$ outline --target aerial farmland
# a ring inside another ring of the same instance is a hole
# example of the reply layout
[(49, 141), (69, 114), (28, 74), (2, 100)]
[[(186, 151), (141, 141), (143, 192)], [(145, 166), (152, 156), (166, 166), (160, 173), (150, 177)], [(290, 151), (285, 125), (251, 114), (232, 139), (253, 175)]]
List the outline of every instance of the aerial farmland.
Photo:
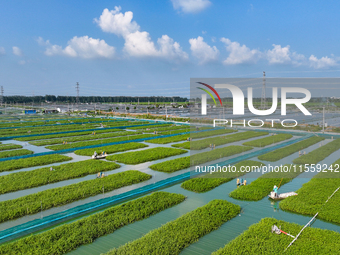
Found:
[[(239, 252), (256, 254), (262, 251), (279, 252), (287, 248), (305, 225), (309, 224), (299, 237), (288, 249), (289, 254), (298, 254), (300, 248), (316, 252), (326, 249), (333, 255), (339, 248), (339, 193), (334, 192), (340, 185), (338, 177), (340, 140), (340, 135), (304, 132), (294, 130), (229, 128), (207, 124), (164, 120), (155, 120), (126, 117), (84, 117), (59, 114), (26, 118), (22, 116), (19, 122), (3, 115), (0, 127), (1, 146), (0, 184), (0, 254), (195, 254), (235, 254)], [(279, 187), (279, 195), (290, 194), (282, 200), (270, 196), (274, 185)], [(288, 171), (269, 170), (278, 166)], [(319, 235), (324, 237), (316, 241)], [(317, 212), (317, 217), (310, 221)], [(281, 245), (273, 245), (276, 241)]]

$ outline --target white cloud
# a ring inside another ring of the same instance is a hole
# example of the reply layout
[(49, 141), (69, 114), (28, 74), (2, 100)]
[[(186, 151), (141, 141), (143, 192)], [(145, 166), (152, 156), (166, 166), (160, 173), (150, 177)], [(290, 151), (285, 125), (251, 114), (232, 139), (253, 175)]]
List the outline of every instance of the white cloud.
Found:
[(5, 55), (6, 53), (5, 48), (4, 47), (0, 47), (0, 55)]
[(115, 9), (110, 11), (108, 9), (104, 9), (99, 19), (94, 19), (94, 20), (104, 32), (113, 33), (124, 38), (125, 41), (124, 50), (128, 55), (138, 57), (160, 57), (173, 60), (178, 60), (179, 59), (184, 60), (188, 58), (188, 54), (181, 49), (180, 45), (167, 35), (164, 35), (157, 40), (157, 47), (151, 38), (149, 33), (145, 31), (140, 31), (140, 26), (134, 21), (132, 21), (133, 16), (133, 12), (125, 12), (124, 14), (120, 12), (121, 8), (116, 6)]
[(104, 40), (96, 39), (87, 36), (79, 37), (75, 36), (70, 41), (69, 39), (68, 44), (64, 49), (58, 45), (52, 45), (48, 40), (44, 41), (40, 36), (37, 42), (41, 45), (47, 46), (45, 53), (47, 56), (58, 55), (65, 55), (71, 57), (78, 57), (87, 59), (98, 58), (112, 58), (115, 53), (115, 48), (107, 44)]
[(185, 13), (197, 13), (205, 9), (211, 5), (211, 2), (208, 0), (171, 0), (172, 3), (175, 10), (177, 10), (181, 11)]
[(12, 47), (13, 53), (14, 55), (18, 56), (22, 56), (23, 54), (20, 48), (15, 46)]
[(18, 62), (21, 66), (22, 65), (26, 64), (26, 61), (25, 60), (21, 60)]
[(128, 34), (125, 37), (125, 43), (124, 50), (131, 56), (139, 56), (137, 57), (146, 56), (157, 56), (158, 52), (155, 47), (154, 42), (152, 42), (148, 32), (143, 31), (145, 32), (136, 31), (136, 32)]
[(281, 47), (281, 45), (277, 45), (273, 44), (273, 49), (267, 51), (267, 58), (270, 64), (287, 63), (291, 61), (290, 54), (290, 46), (288, 45), (285, 47)]
[(193, 56), (197, 58), (200, 62), (200, 64), (203, 64), (207, 62), (217, 60), (219, 53), (218, 49), (214, 46), (212, 47), (207, 44), (201, 36), (198, 36), (197, 39), (195, 38), (190, 39), (189, 42), (191, 46), (190, 48)]
[(121, 7), (116, 6), (114, 10), (109, 11), (107, 8), (103, 10), (102, 14), (99, 19), (94, 19), (94, 20), (100, 27), (104, 32), (113, 33), (117, 35), (124, 36), (137, 31), (140, 29), (139, 25), (134, 21), (132, 21), (133, 17), (133, 13), (130, 11), (125, 12), (125, 14), (121, 13)]
[(304, 63), (305, 61), (305, 57), (304, 55), (293, 52), (290, 51), (290, 46), (288, 45), (284, 47), (280, 46), (282, 45), (277, 45), (273, 44), (273, 49), (266, 52), (266, 56), (269, 63), (272, 64), (289, 64), (300, 65)]
[(232, 41), (226, 38), (222, 38), (221, 41), (226, 44), (226, 49), (229, 53), (229, 56), (222, 62), (227, 65), (231, 65), (247, 63), (256, 63), (258, 59), (262, 57), (262, 53), (259, 51), (255, 49), (251, 50), (245, 45), (240, 46), (240, 43), (236, 42), (230, 42)]
[(319, 60), (316, 56), (312, 55), (309, 58), (309, 60), (310, 66), (316, 69), (328, 68), (329, 67), (335, 66), (337, 65), (337, 61), (333, 58), (329, 58), (328, 56), (324, 57), (321, 57)]

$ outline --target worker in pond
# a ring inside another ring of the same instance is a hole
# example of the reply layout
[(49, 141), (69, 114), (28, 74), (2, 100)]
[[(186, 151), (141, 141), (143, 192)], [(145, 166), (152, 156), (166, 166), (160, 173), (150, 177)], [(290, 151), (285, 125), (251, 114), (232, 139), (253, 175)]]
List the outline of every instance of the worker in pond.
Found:
[(236, 183), (237, 183), (237, 187), (240, 186), (240, 180), (241, 179), (237, 178)]
[(247, 182), (248, 181), (244, 180), (243, 185), (245, 186)]
[(278, 188), (275, 184), (274, 186), (273, 191), (274, 192), (274, 196), (275, 198), (278, 197)]

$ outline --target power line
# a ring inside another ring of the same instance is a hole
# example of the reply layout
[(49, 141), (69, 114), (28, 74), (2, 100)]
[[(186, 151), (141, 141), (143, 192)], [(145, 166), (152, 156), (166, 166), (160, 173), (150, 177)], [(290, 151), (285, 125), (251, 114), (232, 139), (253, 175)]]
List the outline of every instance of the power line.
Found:
[(265, 71), (263, 71), (263, 84), (262, 89), (261, 104), (261, 109), (264, 110), (266, 109), (266, 86)]
[(4, 90), (2, 85), (1, 87), (1, 94), (0, 98), (1, 106), (3, 105), (3, 98)]
[(77, 96), (76, 99), (76, 103), (79, 104), (79, 82), (77, 82), (76, 85)]

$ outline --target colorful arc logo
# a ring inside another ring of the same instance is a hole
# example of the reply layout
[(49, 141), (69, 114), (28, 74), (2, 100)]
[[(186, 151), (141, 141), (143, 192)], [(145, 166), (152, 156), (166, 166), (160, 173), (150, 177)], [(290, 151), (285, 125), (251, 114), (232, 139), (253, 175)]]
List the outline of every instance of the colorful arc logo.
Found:
[[(221, 105), (222, 107), (223, 105), (221, 99), (219, 95), (214, 88), (207, 84), (200, 82), (196, 82), (198, 83), (204, 86), (205, 86), (211, 90), (217, 97), (218, 98)], [(206, 94), (202, 94), (202, 115), (206, 115), (206, 106), (207, 102), (206, 98)], [(206, 92), (213, 100), (215, 104), (216, 107), (217, 105), (215, 98), (209, 90), (203, 88), (197, 87), (197, 88), (202, 90)]]

